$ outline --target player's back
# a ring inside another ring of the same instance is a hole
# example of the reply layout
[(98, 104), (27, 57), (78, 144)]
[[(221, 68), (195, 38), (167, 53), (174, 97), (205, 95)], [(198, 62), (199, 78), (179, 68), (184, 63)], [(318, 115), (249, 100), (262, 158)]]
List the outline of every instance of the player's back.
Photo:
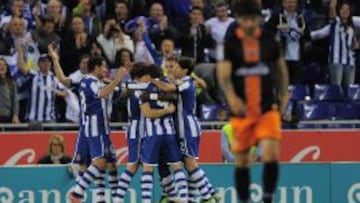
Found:
[(99, 93), (101, 89), (105, 86), (104, 83), (94, 76), (92, 75), (87, 75), (81, 82), (79, 91), (80, 97), (80, 101), (81, 123), (93, 136), (101, 134), (109, 134), (109, 126), (107, 108), (107, 99), (101, 98), (99, 97)]
[[(159, 118), (153, 118), (155, 119), (150, 118), (146, 118), (145, 126), (146, 128), (146, 134), (147, 136), (160, 135), (171, 135), (175, 134), (175, 128), (174, 124), (173, 115), (169, 114)], [(149, 102), (151, 109), (162, 109), (167, 108), (170, 104), (169, 102), (165, 101), (156, 100), (156, 101), (153, 100), (149, 101)], [(153, 84), (151, 82), (145, 92), (150, 93), (158, 93), (159, 89)]]

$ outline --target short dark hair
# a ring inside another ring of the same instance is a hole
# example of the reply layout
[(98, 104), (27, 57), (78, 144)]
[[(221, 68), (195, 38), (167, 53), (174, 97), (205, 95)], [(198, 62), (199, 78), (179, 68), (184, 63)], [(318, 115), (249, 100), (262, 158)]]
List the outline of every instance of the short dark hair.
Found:
[(181, 68), (187, 70), (187, 75), (191, 75), (194, 69), (195, 64), (193, 59), (189, 57), (181, 57), (178, 61), (178, 63), (180, 67)]
[(45, 25), (47, 23), (55, 24), (55, 21), (51, 18), (42, 18), (41, 20), (43, 25)]
[(145, 72), (146, 64), (142, 62), (138, 63), (136, 63), (134, 64), (132, 69), (130, 71), (130, 75), (132, 79), (133, 80), (137, 78), (141, 77), (146, 74), (143, 73)]
[(203, 9), (197, 6), (191, 8), (191, 12), (195, 11), (195, 10), (199, 11), (203, 13)]
[(215, 8), (219, 8), (224, 7), (228, 8), (228, 6), (225, 2), (222, 1), (218, 2), (215, 6)]
[(254, 0), (238, 0), (234, 3), (233, 8), (234, 13), (235, 11), (235, 15), (239, 17), (240, 16), (261, 16), (261, 8), (258, 2)]
[(157, 66), (159, 65), (153, 64), (151, 64), (147, 66), (146, 69), (147, 74), (148, 74), (153, 78), (160, 78), (162, 76), (162, 72), (161, 67)]
[(104, 58), (100, 56), (91, 56), (88, 62), (88, 68), (89, 72), (93, 72), (95, 70), (95, 66), (101, 66), (104, 61), (105, 63), (105, 58)]

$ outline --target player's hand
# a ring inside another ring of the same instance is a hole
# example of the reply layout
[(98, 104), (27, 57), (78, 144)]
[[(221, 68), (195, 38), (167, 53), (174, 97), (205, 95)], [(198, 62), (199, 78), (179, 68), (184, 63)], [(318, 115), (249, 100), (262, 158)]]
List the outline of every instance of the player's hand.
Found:
[(173, 104), (171, 104), (166, 108), (165, 109), (168, 114), (171, 114), (175, 112), (176, 108), (177, 107)]
[(245, 114), (245, 106), (244, 102), (238, 97), (236, 96), (232, 96), (228, 98), (228, 104), (231, 111), (234, 115), (241, 115)]
[(115, 77), (115, 80), (118, 80), (120, 82), (128, 72), (126, 68), (122, 67), (120, 68), (119, 68), (117, 73)]

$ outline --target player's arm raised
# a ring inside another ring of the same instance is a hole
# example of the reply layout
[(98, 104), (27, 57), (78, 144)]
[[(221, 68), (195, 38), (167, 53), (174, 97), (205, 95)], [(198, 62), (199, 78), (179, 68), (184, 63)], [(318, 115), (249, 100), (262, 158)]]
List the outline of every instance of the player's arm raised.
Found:
[(123, 67), (120, 67), (113, 81), (111, 81), (108, 85), (101, 89), (98, 95), (101, 98), (105, 98), (109, 96), (119, 84), (127, 72), (127, 69)]
[(217, 71), (217, 77), (219, 84), (223, 91), (228, 102), (229, 107), (231, 111), (234, 115), (240, 115), (244, 113), (245, 109), (244, 102), (237, 96), (233, 85), (232, 82), (231, 76), (232, 72), (232, 64), (228, 61), (225, 61), (218, 63), (216, 71)]
[(59, 56), (54, 49), (52, 44), (51, 43), (48, 47), (48, 54), (51, 58), (53, 63), (54, 69), (55, 74), (56, 76), (62, 84), (68, 87), (71, 85), (71, 79), (68, 77), (66, 77), (63, 71), (59, 61)]
[(283, 56), (280, 56), (278, 60), (277, 59), (277, 64), (276, 64), (278, 71), (277, 70), (279, 80), (277, 80), (278, 82), (277, 86), (278, 85), (280, 100), (280, 107), (281, 113), (284, 113), (286, 109), (287, 103), (288, 105), (289, 95), (288, 88), (289, 84), (289, 80), (288, 71), (285, 60)]
[(147, 102), (142, 104), (141, 104), (140, 108), (142, 113), (146, 116), (145, 117), (152, 119), (159, 118), (165, 116), (165, 115), (174, 113), (176, 109), (174, 105), (172, 104), (171, 103), (168, 107), (161, 109), (152, 109), (149, 102)]

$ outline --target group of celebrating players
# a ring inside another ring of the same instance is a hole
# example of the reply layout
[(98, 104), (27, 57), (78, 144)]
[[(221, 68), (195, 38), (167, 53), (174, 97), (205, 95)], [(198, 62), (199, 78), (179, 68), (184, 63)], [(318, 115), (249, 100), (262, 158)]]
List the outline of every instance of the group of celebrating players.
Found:
[[(105, 58), (94, 56), (89, 59), (88, 66), (89, 73), (84, 76), (79, 85), (80, 108), (81, 113), (79, 133), (73, 160), (82, 166), (75, 185), (68, 197), (72, 203), (81, 203), (86, 191), (91, 184), (95, 183), (99, 203), (105, 203), (105, 175), (107, 169), (113, 202), (118, 203), (123, 202), (132, 179), (140, 166), (142, 166), (141, 185), (142, 203), (152, 203), (154, 167), (158, 166), (164, 202), (196, 202), (195, 197), (199, 192), (202, 202), (218, 202), (221, 198), (210, 182), (205, 173), (198, 165), (200, 134), (201, 129), (195, 113), (196, 105), (194, 75), (194, 60), (184, 57), (177, 60), (174, 70), (163, 70), (159, 66), (140, 63), (120, 68), (111, 82), (104, 78), (107, 73)], [(261, 11), (257, 0), (241, 0), (234, 8), (237, 18), (236, 23), (229, 28), (225, 41), (225, 61), (218, 63), (217, 76), (226, 98), (232, 115), (231, 123), (234, 133), (234, 138), (231, 147), (236, 156), (235, 185), (241, 201), (245, 203), (250, 202), (249, 192), (250, 178), (248, 153), (251, 147), (260, 144), (262, 153), (261, 159), (264, 163), (263, 183), (264, 187), (264, 203), (271, 203), (277, 183), (279, 171), (278, 160), (281, 135), (281, 114), (284, 110), (288, 99), (287, 87), (288, 83), (287, 69), (279, 47), (273, 36), (260, 29)], [(109, 95), (121, 85), (121, 97), (126, 98), (129, 117), (129, 124), (127, 132), (127, 139), (129, 154), (127, 168), (118, 178), (115, 153), (110, 137), (109, 115), (108, 111)], [(63, 75), (55, 52), (50, 46), (49, 53), (53, 60), (56, 74)], [(128, 73), (132, 78), (126, 82), (122, 81)]]
[[(199, 150), (200, 133), (201, 129), (195, 113), (196, 100), (195, 95), (195, 86), (191, 75), (195, 65), (191, 58), (183, 58), (179, 59), (174, 70), (167, 72), (167, 77), (163, 77), (162, 71), (158, 66), (139, 63), (127, 68), (121, 67), (112, 81), (106, 85), (102, 80), (107, 72), (105, 60), (101, 57), (91, 57), (88, 65), (89, 73), (81, 81), (79, 91), (81, 110), (80, 127), (74, 159), (83, 166), (80, 174), (76, 180), (76, 184), (69, 196), (70, 200), (74, 203), (81, 202), (85, 192), (93, 181), (96, 186), (98, 203), (105, 203), (105, 177), (106, 169), (109, 169), (109, 180), (113, 202), (123, 202), (132, 179), (141, 164), (143, 170), (141, 178), (142, 202), (147, 203), (152, 202), (153, 179), (154, 166), (159, 166), (159, 170), (164, 201), (175, 202), (193, 202), (198, 189), (203, 202), (211, 202), (215, 200), (219, 200), (219, 196), (207, 178), (204, 171), (198, 166), (197, 161)], [(126, 97), (128, 102), (129, 124), (127, 133), (128, 153), (128, 162), (126, 170), (122, 173), (118, 180), (117, 174), (115, 153), (110, 137), (110, 129), (107, 110), (108, 102), (107, 98), (120, 83), (128, 72), (132, 78), (129, 82), (123, 83), (121, 97)], [(184, 172), (183, 165), (186, 169), (188, 176)]]

